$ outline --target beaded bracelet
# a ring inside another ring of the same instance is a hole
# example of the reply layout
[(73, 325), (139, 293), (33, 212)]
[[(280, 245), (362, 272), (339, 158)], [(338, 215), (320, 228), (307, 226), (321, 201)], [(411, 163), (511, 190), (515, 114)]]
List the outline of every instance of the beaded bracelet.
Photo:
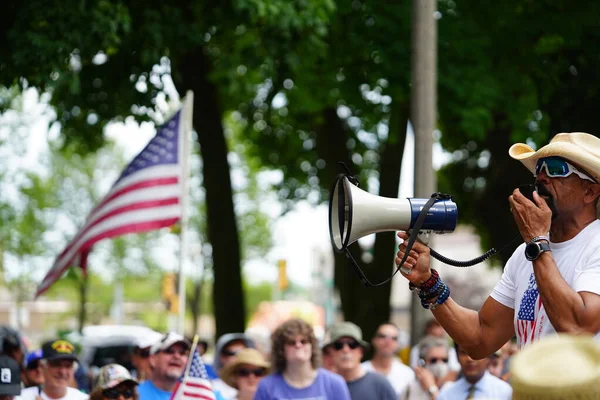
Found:
[(440, 279), (437, 284), (431, 291), (427, 292), (422, 292), (419, 294), (419, 298), (423, 301), (423, 300), (428, 301), (438, 297), (443, 293), (444, 289), (446, 286), (444, 282)]
[(418, 294), (424, 291), (428, 292), (437, 284), (439, 280), (439, 276), (438, 272), (434, 269), (431, 269), (431, 275), (428, 279), (428, 280), (418, 287), (416, 286), (411, 282), (409, 282), (409, 290), (414, 291)]
[(447, 301), (450, 296), (450, 290), (448, 286), (444, 284), (444, 288), (441, 294), (440, 294), (435, 302), (431, 302), (421, 301), (421, 305), (426, 309), (432, 310), (432, 311), (438, 306), (442, 304)]

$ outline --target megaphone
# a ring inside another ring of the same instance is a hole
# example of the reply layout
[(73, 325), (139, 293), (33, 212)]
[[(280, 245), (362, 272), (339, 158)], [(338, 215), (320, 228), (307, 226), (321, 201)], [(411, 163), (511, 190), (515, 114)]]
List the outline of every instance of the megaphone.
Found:
[[(408, 231), (414, 227), (425, 205), (431, 199), (417, 198), (408, 198), (402, 199), (377, 196), (360, 189), (348, 179), (348, 175), (340, 174), (336, 179), (330, 196), (329, 209), (329, 221), (330, 239), (335, 250), (340, 253), (361, 237), (378, 232), (403, 230)], [(458, 212), (457, 206), (451, 199), (447, 198), (434, 202), (426, 212), (425, 217), (419, 230), (436, 233), (446, 233), (453, 232), (457, 226)]]

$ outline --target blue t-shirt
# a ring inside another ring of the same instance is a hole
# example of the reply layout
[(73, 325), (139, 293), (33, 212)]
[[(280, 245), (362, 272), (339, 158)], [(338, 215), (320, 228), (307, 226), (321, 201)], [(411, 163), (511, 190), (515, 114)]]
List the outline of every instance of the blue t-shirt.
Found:
[[(138, 385), (137, 389), (139, 397), (139, 400), (170, 400), (172, 393), (158, 388), (149, 380), (146, 380)], [(224, 398), (217, 392), (215, 392), (216, 400), (224, 400)]]
[(172, 393), (158, 388), (148, 379), (137, 386), (138, 396), (139, 394), (139, 400), (169, 400)]
[(310, 386), (300, 389), (292, 387), (286, 383), (281, 374), (273, 374), (262, 379), (259, 384), (254, 400), (351, 400), (350, 394), (347, 386), (342, 377), (338, 375), (323, 369), (318, 369), (316, 378)]

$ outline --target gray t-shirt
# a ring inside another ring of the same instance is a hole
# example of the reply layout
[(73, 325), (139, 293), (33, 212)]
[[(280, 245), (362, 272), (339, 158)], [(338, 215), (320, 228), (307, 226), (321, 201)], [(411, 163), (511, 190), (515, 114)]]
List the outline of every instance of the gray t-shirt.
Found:
[(397, 398), (395, 391), (391, 385), (385, 377), (377, 373), (367, 372), (364, 376), (354, 381), (347, 382), (350, 394), (352, 400), (374, 399), (383, 400), (396, 400)]

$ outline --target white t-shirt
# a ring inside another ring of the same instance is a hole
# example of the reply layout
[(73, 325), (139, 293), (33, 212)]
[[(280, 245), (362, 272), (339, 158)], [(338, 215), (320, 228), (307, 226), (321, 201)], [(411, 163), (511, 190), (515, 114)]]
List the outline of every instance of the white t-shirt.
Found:
[[(506, 264), (502, 277), (491, 293), (491, 297), (502, 304), (515, 310), (514, 317), (514, 326), (519, 348), (532, 344), (542, 337), (556, 332), (549, 320), (541, 300), (534, 275), (532, 262), (526, 260), (524, 252), (525, 244), (521, 244), (513, 254)], [(585, 228), (575, 237), (568, 241), (560, 243), (549, 242), (553, 257), (564, 280), (577, 292), (585, 291), (600, 294), (600, 221), (596, 220)], [(600, 333), (596, 333), (596, 339), (600, 339)]]
[(35, 400), (38, 395), (44, 400), (88, 400), (89, 395), (71, 387), (67, 387), (67, 391), (64, 397), (57, 399), (53, 399), (47, 396), (42, 389), (41, 394), (38, 387), (31, 387), (22, 390), (19, 399), (22, 400)]
[[(415, 379), (415, 374), (413, 370), (398, 360), (394, 358), (390, 371), (386, 377), (394, 389), (398, 397), (405, 394), (409, 384)], [(362, 366), (365, 371), (380, 373), (373, 366), (370, 360), (362, 363)]]

